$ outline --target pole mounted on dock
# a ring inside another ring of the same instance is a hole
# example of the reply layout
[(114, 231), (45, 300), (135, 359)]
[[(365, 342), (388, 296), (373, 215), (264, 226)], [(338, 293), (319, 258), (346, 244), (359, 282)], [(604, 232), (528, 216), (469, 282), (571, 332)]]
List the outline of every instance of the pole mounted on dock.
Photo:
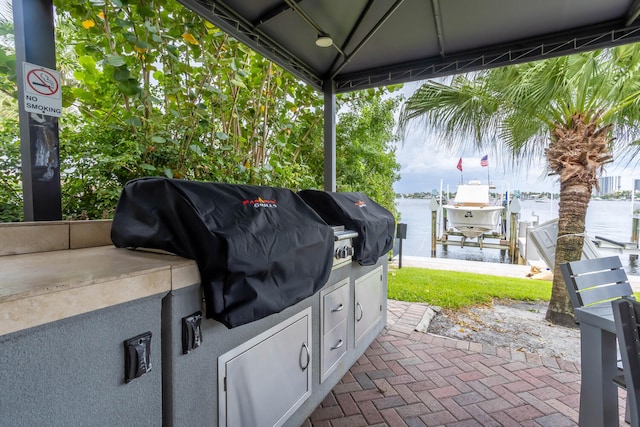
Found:
[(481, 159), (481, 166), (483, 167), (487, 167), (487, 185), (491, 185), (490, 177), (489, 172), (489, 166), (488, 155), (484, 155)]
[(640, 180), (634, 180), (634, 183), (631, 194), (632, 218), (632, 229), (631, 242), (635, 242), (637, 244), (639, 240), (640, 220), (640, 210), (636, 210), (635, 195), (636, 191), (640, 186)]
[(512, 264), (516, 262), (518, 257), (517, 256), (517, 218), (521, 208), (519, 200), (517, 197), (514, 197), (511, 202), (508, 206), (511, 214), (510, 221), (509, 249)]
[(429, 210), (430, 208), (432, 214), (431, 219), (431, 231), (432, 229), (431, 238), (431, 257), (436, 257), (436, 230), (438, 203), (436, 199), (432, 197), (429, 206)]

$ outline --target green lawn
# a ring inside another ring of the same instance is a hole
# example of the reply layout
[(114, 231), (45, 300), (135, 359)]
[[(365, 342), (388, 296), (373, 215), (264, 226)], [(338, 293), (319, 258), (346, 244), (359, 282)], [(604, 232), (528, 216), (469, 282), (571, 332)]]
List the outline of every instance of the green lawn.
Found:
[(452, 309), (484, 303), (488, 303), (495, 299), (509, 299), (527, 301), (546, 301), (550, 299), (552, 285), (551, 281), (505, 277), (461, 272), (405, 267), (401, 269), (389, 268), (388, 297), (392, 299), (410, 302), (421, 302), (446, 308)]

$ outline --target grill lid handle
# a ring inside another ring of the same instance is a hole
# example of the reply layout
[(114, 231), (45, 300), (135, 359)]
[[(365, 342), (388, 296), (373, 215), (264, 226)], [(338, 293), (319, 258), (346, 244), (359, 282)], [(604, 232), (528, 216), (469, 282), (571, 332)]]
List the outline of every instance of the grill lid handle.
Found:
[(337, 241), (344, 240), (352, 238), (356, 238), (359, 236), (358, 232), (354, 231), (346, 230), (348, 231), (334, 233), (334, 240)]

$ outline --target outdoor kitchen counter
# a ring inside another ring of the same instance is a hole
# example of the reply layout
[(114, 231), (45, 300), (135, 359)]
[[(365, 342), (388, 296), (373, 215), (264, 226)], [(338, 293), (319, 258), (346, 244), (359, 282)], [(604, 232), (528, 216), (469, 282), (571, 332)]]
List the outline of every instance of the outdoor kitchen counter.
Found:
[(121, 249), (110, 246), (95, 247), (13, 255), (0, 256), (0, 336), (25, 329), (157, 294), (163, 293), (199, 282), (199, 274), (194, 261), (171, 255)]
[[(216, 407), (240, 409), (240, 417), (247, 413), (263, 415), (263, 408), (273, 408), (272, 414), (284, 427), (301, 425), (364, 352), (386, 324), (387, 256), (366, 267), (349, 260), (333, 268), (324, 289), (273, 315), (230, 329), (212, 319), (202, 317), (197, 341), (185, 334), (184, 319), (201, 315), (203, 301), (199, 270), (194, 260), (147, 251), (120, 249), (111, 244), (109, 221), (0, 224), (0, 361), (11, 369), (0, 370), (0, 425), (49, 425), (53, 426), (80, 425), (174, 426), (193, 425), (243, 424), (234, 418), (239, 411), (219, 412)], [(265, 352), (249, 350), (255, 348), (273, 350), (268, 360), (272, 369), (257, 372), (269, 381), (245, 381), (240, 367), (266, 366)], [(250, 408), (234, 391), (249, 387), (262, 393)], [(142, 337), (150, 344), (135, 358), (130, 355), (133, 348), (138, 353)], [(339, 306), (337, 318), (328, 314), (331, 303)], [(307, 364), (303, 369), (300, 356), (306, 350)], [(338, 357), (331, 353), (332, 346), (343, 351)], [(299, 372), (300, 381), (292, 382), (292, 372)], [(185, 342), (193, 347), (185, 352)]]
[[(195, 262), (175, 256), (114, 248), (110, 239), (111, 221), (64, 221), (0, 224), (0, 365), (8, 368), (0, 370), (0, 383), (4, 389), (0, 396), (0, 425), (24, 426), (113, 425), (142, 426), (162, 425), (162, 301), (176, 286), (189, 286), (200, 281)], [(137, 337), (141, 345), (144, 336), (148, 346), (134, 347), (138, 357), (132, 357), (132, 343)]]

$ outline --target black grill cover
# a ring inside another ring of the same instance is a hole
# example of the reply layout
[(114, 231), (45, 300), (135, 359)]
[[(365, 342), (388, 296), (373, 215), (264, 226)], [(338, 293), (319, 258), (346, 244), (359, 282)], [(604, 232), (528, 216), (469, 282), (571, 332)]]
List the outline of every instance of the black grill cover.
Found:
[(205, 298), (207, 317), (215, 319), (232, 328), (276, 313), (315, 293), (327, 282), (331, 269), (333, 253), (333, 230), (291, 190), (253, 186), (195, 182), (161, 178), (143, 178), (130, 181), (125, 185), (117, 206), (111, 232), (112, 241), (118, 247), (148, 248), (161, 249), (196, 261), (200, 271)]
[(343, 225), (348, 229), (357, 231), (359, 236), (353, 240), (354, 250), (354, 259), (362, 265), (374, 265), (380, 257), (389, 251), (393, 246), (395, 227), (395, 219), (389, 211), (360, 192), (328, 192), (313, 190), (304, 190), (298, 193), (306, 203), (310, 206), (330, 225)]

